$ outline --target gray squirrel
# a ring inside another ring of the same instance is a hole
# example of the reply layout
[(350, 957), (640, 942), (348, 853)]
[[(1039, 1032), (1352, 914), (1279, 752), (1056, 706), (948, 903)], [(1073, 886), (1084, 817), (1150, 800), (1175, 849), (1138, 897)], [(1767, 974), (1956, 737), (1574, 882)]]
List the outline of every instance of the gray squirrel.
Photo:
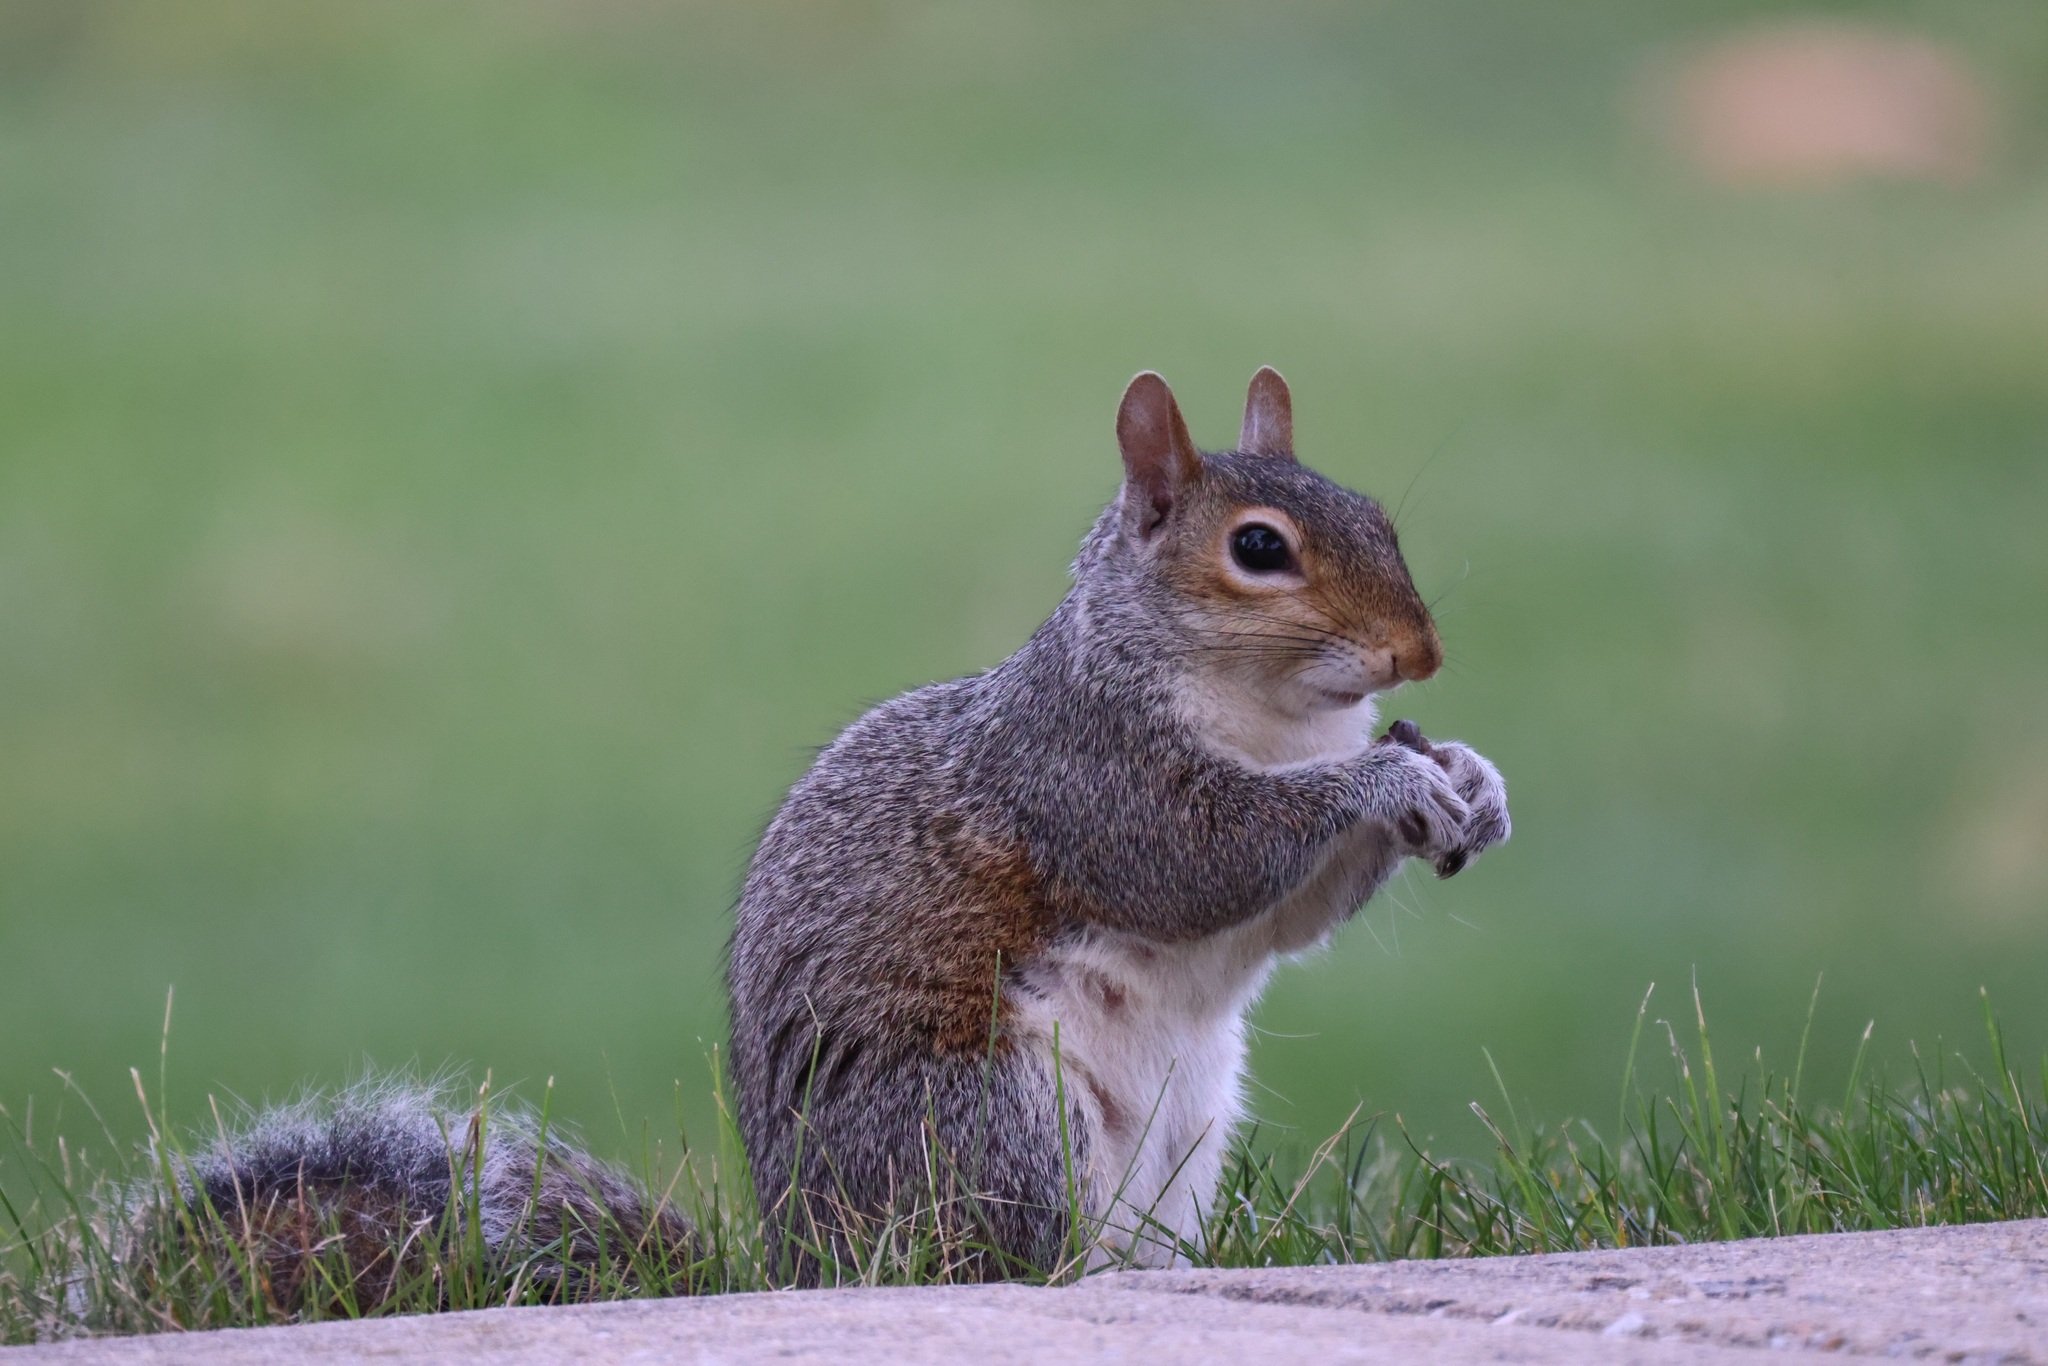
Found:
[[(1148, 371), (1130, 381), (1115, 419), (1124, 483), (1082, 542), (1070, 592), (1020, 650), (987, 672), (918, 689), (872, 709), (820, 754), (764, 831), (740, 895), (730, 953), (731, 1077), (761, 1213), (790, 1279), (808, 1283), (896, 1220), (921, 1219), (954, 1248), (958, 1274), (986, 1280), (1109, 1261), (1168, 1266), (1195, 1248), (1242, 1105), (1246, 1017), (1277, 959), (1319, 946), (1410, 857), (1449, 877), (1511, 830), (1502, 778), (1469, 746), (1426, 739), (1406, 721), (1375, 739), (1374, 695), (1438, 672), (1442, 646), (1382, 507), (1296, 462), (1288, 386), (1268, 367), (1252, 377), (1236, 450), (1198, 452), (1165, 381)], [(430, 1180), (433, 1123), (389, 1096), (276, 1121), (194, 1163), (193, 1178), (218, 1208), (375, 1209), (380, 1198), (436, 1208), (449, 1189)], [(587, 1156), (552, 1145), (548, 1154), (569, 1212), (688, 1241), (688, 1228), (670, 1211), (648, 1211)], [(516, 1237), (540, 1152), (530, 1131), (498, 1126), (480, 1218), (486, 1237)], [(393, 1105), (409, 1117), (405, 1141), (381, 1140)]]

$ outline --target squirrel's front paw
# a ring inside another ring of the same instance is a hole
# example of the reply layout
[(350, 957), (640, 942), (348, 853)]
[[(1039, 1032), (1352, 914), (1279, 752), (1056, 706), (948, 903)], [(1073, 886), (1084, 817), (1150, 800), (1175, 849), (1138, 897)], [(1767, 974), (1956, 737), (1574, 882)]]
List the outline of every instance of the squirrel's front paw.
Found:
[(1470, 807), (1457, 789), (1450, 771), (1426, 754), (1396, 745), (1382, 745), (1376, 755), (1380, 769), (1367, 816), (1388, 828), (1405, 855), (1439, 860), (1451, 856), (1465, 844)]
[(1512, 827), (1507, 804), (1505, 783), (1496, 767), (1470, 747), (1455, 741), (1428, 741), (1411, 721), (1395, 722), (1384, 741), (1431, 758), (1445, 773), (1470, 810), (1461, 840), (1452, 848), (1436, 856), (1434, 865), (1440, 878), (1451, 878), (1484, 849), (1509, 839)]
[(1484, 849), (1509, 839), (1512, 827), (1508, 808), (1505, 783), (1496, 767), (1470, 747), (1457, 742), (1433, 742), (1432, 757), (1445, 768), (1455, 787), (1471, 808), (1461, 846), (1437, 859), (1436, 870), (1440, 878), (1452, 877)]

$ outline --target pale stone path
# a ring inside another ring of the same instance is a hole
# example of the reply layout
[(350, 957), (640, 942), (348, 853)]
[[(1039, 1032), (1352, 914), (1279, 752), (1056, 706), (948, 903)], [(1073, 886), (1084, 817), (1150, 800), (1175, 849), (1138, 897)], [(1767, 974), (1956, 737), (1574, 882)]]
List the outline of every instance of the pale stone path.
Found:
[(1797, 1238), (1653, 1250), (1289, 1270), (1140, 1273), (1100, 1276), (1068, 1289), (998, 1287), (756, 1294), (548, 1309), (509, 1309), (369, 1322), (91, 1341), (0, 1352), (4, 1366), (35, 1362), (188, 1363), (372, 1360), (380, 1362), (715, 1362), (765, 1359), (906, 1366), (1084, 1360), (1253, 1363), (1392, 1362), (1736, 1362), (1765, 1352), (1895, 1356), (1946, 1361), (2048, 1363), (2048, 1220), (1955, 1228)]

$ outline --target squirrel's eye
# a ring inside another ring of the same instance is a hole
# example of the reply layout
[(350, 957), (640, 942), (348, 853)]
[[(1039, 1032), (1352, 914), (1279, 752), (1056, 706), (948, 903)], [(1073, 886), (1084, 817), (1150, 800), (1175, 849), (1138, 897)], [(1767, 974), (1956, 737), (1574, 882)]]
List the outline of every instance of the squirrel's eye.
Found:
[(1290, 567), (1292, 560), (1285, 538), (1272, 527), (1261, 523), (1252, 523), (1239, 528), (1233, 535), (1231, 542), (1232, 555), (1238, 565), (1249, 571), (1263, 573), (1283, 570)]

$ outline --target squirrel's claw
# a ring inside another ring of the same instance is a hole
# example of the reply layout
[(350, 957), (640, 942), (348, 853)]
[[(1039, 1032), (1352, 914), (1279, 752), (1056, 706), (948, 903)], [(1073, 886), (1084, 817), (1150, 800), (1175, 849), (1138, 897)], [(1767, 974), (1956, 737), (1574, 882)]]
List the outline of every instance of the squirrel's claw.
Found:
[(1431, 754), (1431, 746), (1416, 723), (1408, 719), (1400, 719), (1392, 724), (1382, 738), (1382, 742), (1390, 742), (1422, 754)]

